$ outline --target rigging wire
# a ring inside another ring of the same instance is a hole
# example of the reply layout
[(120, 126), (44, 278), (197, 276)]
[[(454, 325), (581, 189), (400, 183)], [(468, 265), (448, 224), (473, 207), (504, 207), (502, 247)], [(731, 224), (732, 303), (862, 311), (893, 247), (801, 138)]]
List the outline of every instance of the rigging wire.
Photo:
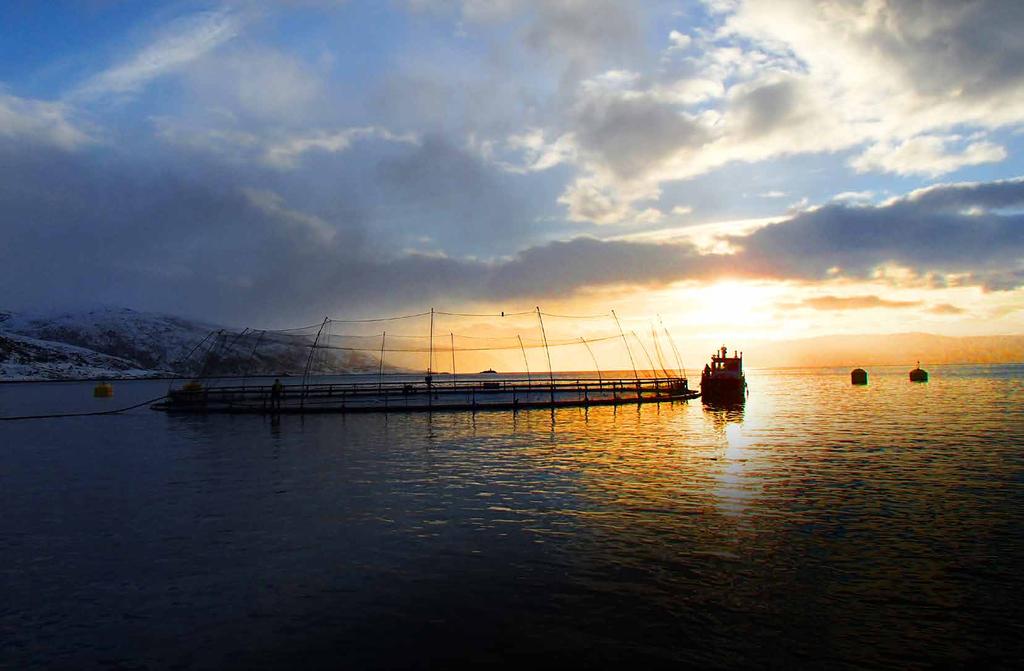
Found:
[(440, 311), (436, 311), (435, 314), (450, 316), (469, 317), (492, 317), (496, 318), (516, 316), (531, 315), (535, 312), (529, 309), (528, 311), (509, 312), (493, 313), (463, 313)]
[(542, 312), (543, 316), (558, 318), (573, 319), (605, 319), (611, 315), (607, 313), (588, 315), (571, 315), (557, 314)]
[[(461, 347), (456, 349), (461, 352), (480, 352), (506, 350), (529, 349), (540, 349), (546, 347), (543, 343), (524, 345), (517, 344), (489, 347)], [(379, 352), (382, 348), (374, 347), (359, 347), (317, 344), (317, 349), (327, 349), (341, 351), (368, 352)], [(405, 352), (410, 353), (441, 352), (448, 351), (445, 347), (439, 346), (432, 348), (400, 348), (384, 347), (383, 352)], [(579, 339), (549, 342), (547, 347), (560, 347), (579, 344)], [(600, 338), (588, 339), (590, 344), (617, 339), (617, 334)]]
[[(368, 323), (394, 321), (426, 316), (431, 314), (430, 310), (425, 312), (388, 317), (364, 319), (329, 319), (330, 322), (339, 323)], [(314, 325), (313, 328), (314, 328), (319, 325)]]

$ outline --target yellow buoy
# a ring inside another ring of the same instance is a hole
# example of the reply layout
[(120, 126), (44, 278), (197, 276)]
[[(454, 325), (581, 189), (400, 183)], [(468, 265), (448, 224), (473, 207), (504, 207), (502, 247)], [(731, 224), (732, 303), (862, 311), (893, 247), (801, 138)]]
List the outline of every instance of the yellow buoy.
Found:
[(108, 398), (112, 397), (114, 393), (113, 386), (107, 382), (101, 382), (94, 387), (93, 396), (97, 398)]

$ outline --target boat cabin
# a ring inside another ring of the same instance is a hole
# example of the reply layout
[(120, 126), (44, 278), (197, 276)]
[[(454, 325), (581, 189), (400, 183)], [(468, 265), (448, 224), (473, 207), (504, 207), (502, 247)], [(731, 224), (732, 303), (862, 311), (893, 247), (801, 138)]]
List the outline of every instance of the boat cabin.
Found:
[(742, 352), (734, 351), (733, 356), (728, 356), (727, 349), (724, 345), (716, 354), (712, 355), (710, 364), (706, 365), (704, 373), (706, 376), (717, 377), (742, 377)]

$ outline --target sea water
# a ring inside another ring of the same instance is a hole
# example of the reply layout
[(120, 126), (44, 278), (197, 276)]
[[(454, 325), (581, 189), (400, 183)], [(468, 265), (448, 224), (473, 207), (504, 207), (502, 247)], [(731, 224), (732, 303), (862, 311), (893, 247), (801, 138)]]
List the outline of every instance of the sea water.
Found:
[[(556, 664), (573, 667), (654, 663), (707, 668), (1010, 666), (1024, 654), (1024, 366), (933, 366), (928, 384), (909, 383), (906, 368), (871, 368), (867, 387), (851, 386), (847, 369), (749, 371), (746, 404), (714, 408), (697, 401), (582, 409), (355, 416), (174, 416), (142, 408), (120, 415), (0, 423), (0, 668), (438, 668), (458, 664)], [(0, 416), (113, 408), (161, 395), (166, 382), (116, 382), (114, 399), (91, 399), (91, 383), (0, 384)]]

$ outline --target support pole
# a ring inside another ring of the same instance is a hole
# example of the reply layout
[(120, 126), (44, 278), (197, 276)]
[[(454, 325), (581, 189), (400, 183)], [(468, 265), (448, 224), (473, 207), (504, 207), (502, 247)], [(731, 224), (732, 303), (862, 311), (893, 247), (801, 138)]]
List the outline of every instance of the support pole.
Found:
[(659, 321), (668, 339), (675, 356), (677, 364), (677, 370), (679, 371), (680, 377), (684, 378), (686, 377), (685, 370), (683, 366), (680, 354), (670, 333), (664, 325), (659, 314), (658, 317)]
[[(240, 333), (236, 334), (234, 338), (228, 343), (226, 334), (221, 344), (229, 343), (223, 347), (223, 354), (226, 356), (232, 352), (236, 344), (243, 337), (251, 330), (246, 326)], [(223, 375), (216, 377), (221, 378), (229, 372), (225, 369)]]
[(306, 366), (304, 371), (303, 380), (303, 391), (302, 398), (304, 399), (308, 392), (308, 377), (314, 354), (319, 341), (320, 335), (330, 319), (326, 316), (318, 331), (310, 350), (310, 354), (307, 358)]
[(382, 378), (384, 361), (385, 351), (385, 346), (386, 330), (382, 334), (382, 338), (379, 361), (378, 380), (378, 394), (382, 389)]
[(549, 379), (551, 399), (552, 405), (554, 402), (554, 388), (553, 371), (548, 343), (541, 313), (539, 306), (537, 306), (536, 310), (541, 330), (547, 357), (549, 372)]
[(244, 375), (242, 385), (244, 390), (247, 382), (247, 379), (250, 375), (252, 371), (252, 365), (257, 349), (266, 333), (264, 329), (260, 334), (255, 343), (250, 354), (246, 367), (245, 376)]
[(324, 354), (321, 358), (322, 374), (330, 374), (329, 359), (330, 343), (331, 331), (330, 322), (328, 321), (324, 338), (325, 344), (323, 347)]
[(205, 378), (210, 365), (210, 361), (212, 357), (217, 351), (219, 347), (223, 344), (226, 339), (223, 328), (216, 331), (215, 336), (207, 350), (197, 377), (201, 379)]
[(454, 334), (450, 331), (451, 343), (452, 365), (452, 380), (453, 390), (455, 390), (457, 386), (456, 383), (456, 372), (455, 353)]
[(639, 388), (639, 378), (635, 363), (624, 332), (618, 319), (614, 308), (611, 312), (619, 331), (628, 354), (631, 365), (633, 369), (638, 390)]
[(429, 344), (428, 365), (427, 374), (425, 380), (427, 393), (428, 407), (432, 409), (433, 394), (432, 391), (433, 354), (434, 315), (435, 309), (432, 307), (430, 311), (430, 329)]
[(584, 337), (580, 337), (581, 342), (583, 343), (590, 355), (592, 359), (597, 373), (599, 378), (599, 383), (603, 382), (601, 371), (596, 358), (588, 342)]
[(630, 332), (636, 340), (640, 345), (651, 367), (652, 374), (655, 376), (657, 375), (657, 369), (648, 351), (634, 330)]
[(671, 377), (665, 366), (662, 349), (660, 345), (656, 330), (652, 322), (651, 327), (652, 339), (656, 357), (657, 357), (658, 363), (662, 372), (667, 379)]
[(433, 344), (434, 322), (434, 308), (432, 307), (430, 311), (430, 321), (429, 342), (427, 376), (431, 376), (433, 367)]
[(528, 360), (522, 340), (520, 335), (517, 333), (517, 338), (519, 342), (524, 358), (524, 363), (528, 380), (528, 385), (531, 381), (531, 377), (530, 373)]

